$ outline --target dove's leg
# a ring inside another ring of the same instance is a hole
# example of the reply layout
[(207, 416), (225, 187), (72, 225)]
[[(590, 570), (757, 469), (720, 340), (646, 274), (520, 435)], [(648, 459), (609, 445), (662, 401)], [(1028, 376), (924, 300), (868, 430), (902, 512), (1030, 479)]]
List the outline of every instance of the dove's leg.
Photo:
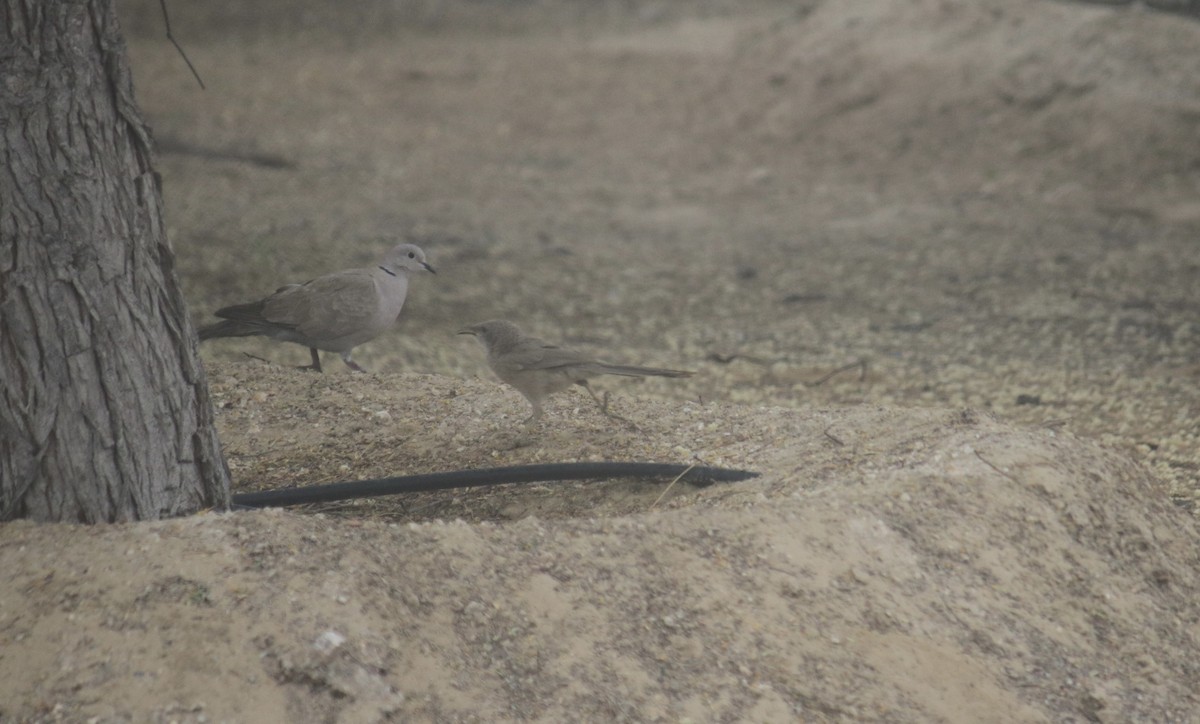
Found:
[(349, 351), (342, 354), (341, 356), (346, 365), (356, 372), (365, 373), (368, 371), (353, 360)]
[(306, 365), (298, 366), (298, 369), (302, 369), (313, 370), (317, 372), (323, 372), (323, 370), (320, 362), (319, 353), (316, 348), (310, 348), (311, 357), (312, 361), (310, 365)]

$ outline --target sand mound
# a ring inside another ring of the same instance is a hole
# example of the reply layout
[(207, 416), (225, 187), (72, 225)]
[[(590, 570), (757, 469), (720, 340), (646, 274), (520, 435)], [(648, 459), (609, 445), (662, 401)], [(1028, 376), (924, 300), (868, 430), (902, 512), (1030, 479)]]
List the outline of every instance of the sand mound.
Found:
[(0, 529), (0, 564), (7, 572), (2, 676), (6, 716), (114, 720), (423, 720), (664, 721), (829, 719), (950, 721), (1187, 720), (1199, 705), (1195, 657), (1200, 577), (1197, 528), (1139, 465), (1053, 430), (1020, 430), (968, 411), (866, 408), (804, 412), (647, 401), (633, 406), (639, 432), (583, 408), (569, 421), (572, 398), (560, 403), (544, 445), (505, 450), (503, 444), (522, 403), (492, 384), (413, 375), (325, 378), (249, 366), (217, 375), (295, 399), (304, 388), (322, 400), (323, 424), (252, 398), (224, 408), (222, 428), (233, 439), (278, 414), (266, 429), (289, 430), (292, 448), (256, 457), (257, 469), (286, 477), (300, 465), (319, 476), (342, 461), (340, 428), (371, 456), (390, 448), (414, 451), (379, 463), (437, 470), (455, 456), (446, 427), (484, 444), (462, 457), (465, 465), (527, 463), (553, 446), (565, 460), (619, 454), (698, 457), (762, 471), (755, 481), (693, 490), (679, 486), (655, 504), (667, 484), (625, 481), (439, 494), (468, 519), (398, 522), (428, 517), (430, 501), (383, 500), (313, 516), (279, 511), (214, 514), (152, 524), (97, 527), (12, 524)]

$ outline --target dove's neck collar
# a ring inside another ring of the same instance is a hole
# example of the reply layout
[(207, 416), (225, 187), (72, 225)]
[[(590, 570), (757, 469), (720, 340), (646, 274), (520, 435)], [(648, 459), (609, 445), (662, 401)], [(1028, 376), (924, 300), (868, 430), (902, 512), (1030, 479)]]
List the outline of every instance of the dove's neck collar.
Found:
[(395, 277), (398, 275), (395, 272), (385, 266), (381, 265), (378, 268), (390, 276)]

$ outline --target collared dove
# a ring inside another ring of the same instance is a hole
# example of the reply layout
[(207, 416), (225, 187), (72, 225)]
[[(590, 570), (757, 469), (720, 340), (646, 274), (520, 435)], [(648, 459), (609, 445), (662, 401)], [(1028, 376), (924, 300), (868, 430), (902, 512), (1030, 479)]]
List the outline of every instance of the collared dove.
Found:
[(222, 308), (215, 313), (224, 320), (202, 328), (199, 333), (200, 340), (226, 337), (263, 336), (304, 345), (310, 348), (312, 364), (305, 367), (321, 371), (318, 350), (336, 352), (353, 371), (366, 372), (350, 356), (354, 348), (376, 337), (394, 324), (405, 302), (409, 273), (423, 270), (436, 273), (419, 247), (411, 244), (400, 244), (391, 249), (375, 267), (345, 270), (318, 277), (302, 284), (292, 284), (281, 287), (273, 294), (259, 301)]
[(587, 384), (587, 378), (603, 374), (631, 376), (689, 377), (693, 372), (668, 369), (612, 364), (598, 360), (581, 352), (549, 344), (537, 338), (525, 335), (515, 324), (502, 320), (492, 320), (461, 329), (458, 333), (474, 335), (485, 348), (489, 366), (499, 378), (519, 391), (533, 407), (532, 415), (526, 421), (527, 427), (536, 422), (543, 414), (542, 403), (547, 396), (576, 384), (581, 385), (596, 399), (595, 395)]

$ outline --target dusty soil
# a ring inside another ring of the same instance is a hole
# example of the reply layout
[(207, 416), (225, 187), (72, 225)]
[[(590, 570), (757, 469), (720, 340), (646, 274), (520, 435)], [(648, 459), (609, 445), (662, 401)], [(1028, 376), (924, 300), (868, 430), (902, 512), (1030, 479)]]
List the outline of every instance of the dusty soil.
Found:
[[(347, 503), (294, 512), (210, 513), (162, 523), (84, 528), (14, 523), (0, 529), (0, 721), (1196, 721), (1200, 703), (1200, 533), (1191, 512), (1200, 489), (1200, 86), (1200, 23), (1144, 10), (1027, 0), (876, 2), (428, 2), (171, 4), (173, 29), (210, 88), (201, 93), (162, 33), (157, 2), (123, 5), (140, 98), (159, 140), (170, 231), (195, 317), (332, 269), (367, 263), (397, 238), (420, 242), (440, 273), (416, 280), (399, 327), (354, 355), (375, 373), (355, 376), (329, 355), (326, 375), (298, 373), (305, 349), (248, 339), (204, 347), (223, 440), (238, 490), (538, 461), (625, 459), (702, 462), (761, 471), (754, 481), (703, 488), (630, 481), (500, 488)], [(601, 381), (629, 425), (603, 417), (581, 393), (558, 397), (530, 445), (514, 446), (525, 402), (489, 377), (473, 340), (453, 336), (459, 326), (495, 316), (617, 360), (696, 369), (691, 380)]]

